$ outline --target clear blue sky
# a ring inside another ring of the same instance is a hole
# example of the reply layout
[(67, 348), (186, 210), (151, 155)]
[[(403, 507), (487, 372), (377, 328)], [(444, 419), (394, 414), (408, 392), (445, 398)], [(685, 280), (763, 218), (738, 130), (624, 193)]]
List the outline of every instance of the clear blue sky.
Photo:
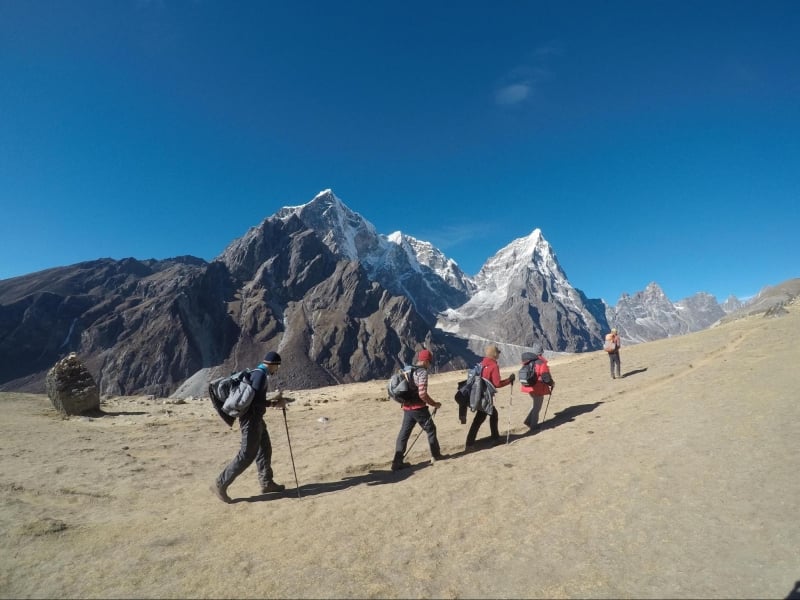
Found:
[(233, 240), (284, 205), (302, 204), (327, 187), (386, 235), (398, 229), (435, 244), (472, 276), (500, 248), (540, 227), (574, 287), (614, 304), (622, 292), (633, 293), (655, 280), (673, 301), (704, 290), (723, 300), (731, 293), (743, 297), (800, 274), (800, 11), (799, 1), (431, 1), (248, 1), (0, 0), (0, 279), (101, 257), (165, 258), (188, 253), (211, 261)]

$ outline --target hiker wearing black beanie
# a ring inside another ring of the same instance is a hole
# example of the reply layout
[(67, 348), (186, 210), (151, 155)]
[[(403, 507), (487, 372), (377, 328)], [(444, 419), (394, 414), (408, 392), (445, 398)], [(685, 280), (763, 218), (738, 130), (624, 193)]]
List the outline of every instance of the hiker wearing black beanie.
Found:
[(276, 352), (270, 350), (256, 369), (250, 371), (250, 382), (255, 392), (251, 406), (238, 417), (241, 431), (241, 446), (236, 456), (222, 472), (212, 485), (212, 490), (219, 499), (227, 503), (232, 502), (226, 490), (240, 474), (255, 460), (262, 493), (281, 492), (286, 486), (274, 482), (271, 464), (272, 450), (270, 438), (264, 418), (268, 406), (282, 408), (286, 405), (279, 393), (272, 401), (267, 399), (269, 377), (275, 375), (281, 364), (281, 356)]

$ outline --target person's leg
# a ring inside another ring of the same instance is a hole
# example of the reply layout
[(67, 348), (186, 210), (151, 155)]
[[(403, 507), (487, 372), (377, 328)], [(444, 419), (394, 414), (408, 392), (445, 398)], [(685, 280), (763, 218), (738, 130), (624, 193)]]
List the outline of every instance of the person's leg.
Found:
[(524, 422), (531, 430), (538, 427), (541, 409), (544, 403), (544, 397), (540, 395), (536, 395), (531, 393), (530, 396), (532, 399), (532, 406), (530, 411)]
[(617, 353), (616, 356), (615, 360), (617, 373), (616, 372), (617, 376), (621, 378), (621, 358), (619, 353)]
[(475, 442), (477, 435), (479, 429), (482, 424), (486, 418), (486, 413), (482, 411), (476, 411), (467, 436), (466, 442), (466, 446), (472, 446)]
[(413, 414), (415, 411), (403, 410), (403, 418), (400, 430), (396, 441), (395, 452), (392, 464), (392, 469), (395, 470), (408, 466), (403, 460), (407, 444), (416, 421)]
[(416, 420), (426, 433), (432, 457), (435, 459), (441, 457), (440, 446), (437, 437), (437, 430), (432, 416), (429, 409), (426, 407), (417, 411), (413, 411), (418, 414), (415, 416)]
[(492, 413), (489, 418), (491, 437), (491, 439), (496, 440), (500, 439), (499, 428), (499, 410), (494, 405)]
[(217, 487), (225, 494), (227, 489), (238, 476), (252, 463), (260, 449), (260, 441), (263, 422), (261, 419), (254, 420), (246, 419), (240, 419), (241, 441), (240, 450), (234, 459), (225, 468), (216, 480)]
[(614, 353), (609, 353), (609, 361), (611, 378), (614, 379), (615, 377)]
[(286, 487), (273, 481), (273, 471), (271, 466), (272, 448), (269, 433), (265, 423), (262, 418), (261, 423), (262, 432), (259, 444), (259, 448), (255, 460), (258, 470), (258, 476), (261, 489), (263, 493), (283, 491)]

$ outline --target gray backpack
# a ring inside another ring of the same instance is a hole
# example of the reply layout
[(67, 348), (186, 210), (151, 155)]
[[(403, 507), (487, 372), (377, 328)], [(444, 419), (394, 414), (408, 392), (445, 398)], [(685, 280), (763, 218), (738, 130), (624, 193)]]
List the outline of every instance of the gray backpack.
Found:
[(413, 374), (417, 367), (407, 365), (395, 372), (387, 383), (387, 391), (390, 398), (402, 404), (416, 400), (419, 400), (419, 395), (416, 384), (414, 381)]

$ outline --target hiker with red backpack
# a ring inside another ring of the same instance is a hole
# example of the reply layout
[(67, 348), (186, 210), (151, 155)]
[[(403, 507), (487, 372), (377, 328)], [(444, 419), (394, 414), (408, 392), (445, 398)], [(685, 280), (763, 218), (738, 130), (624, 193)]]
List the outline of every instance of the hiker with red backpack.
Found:
[(520, 371), (520, 390), (530, 396), (532, 400), (532, 407), (524, 422), (532, 433), (540, 429), (539, 420), (539, 415), (544, 402), (544, 396), (552, 394), (555, 383), (550, 372), (547, 359), (543, 355), (544, 351), (542, 344), (537, 342), (532, 345), (532, 352), (522, 352), (522, 367)]
[(284, 485), (276, 483), (273, 479), (273, 471), (271, 466), (272, 448), (269, 434), (264, 419), (267, 407), (285, 408), (285, 400), (280, 396), (272, 400), (267, 400), (268, 381), (277, 371), (281, 364), (281, 357), (277, 352), (269, 351), (263, 361), (249, 374), (250, 382), (255, 392), (250, 406), (238, 417), (241, 431), (241, 443), (239, 452), (232, 461), (220, 474), (210, 488), (222, 502), (231, 503), (227, 490), (234, 480), (255, 461), (262, 493), (280, 492), (286, 489)]

